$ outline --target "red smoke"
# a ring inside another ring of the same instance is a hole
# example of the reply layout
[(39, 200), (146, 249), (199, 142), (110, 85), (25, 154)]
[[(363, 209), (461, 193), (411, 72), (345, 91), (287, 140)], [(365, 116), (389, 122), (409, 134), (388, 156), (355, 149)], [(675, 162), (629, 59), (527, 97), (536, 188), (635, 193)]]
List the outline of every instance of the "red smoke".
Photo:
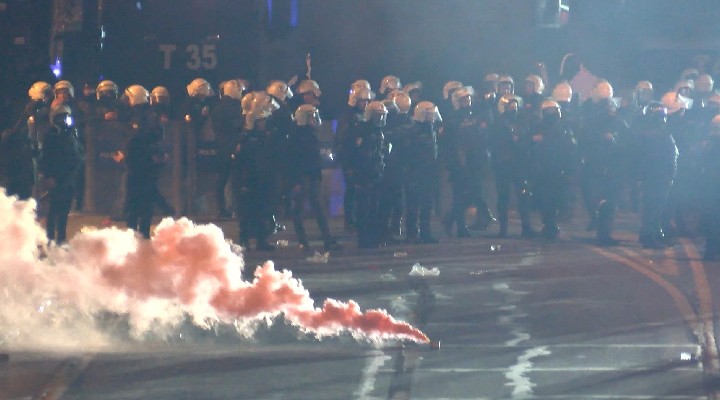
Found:
[[(47, 240), (27, 207), (0, 193), (0, 227), (0, 289), (8, 290), (14, 301), (11, 308), (8, 301), (0, 303), (0, 327), (23, 327), (23, 334), (30, 335), (42, 329), (16, 317), (34, 313), (39, 303), (51, 298), (55, 319), (71, 314), (61, 310), (74, 309), (81, 315), (93, 315), (107, 311), (127, 316), (134, 336), (141, 337), (150, 330), (163, 335), (178, 326), (189, 316), (194, 323), (206, 328), (218, 323), (235, 325), (239, 330), (254, 326), (253, 322), (265, 320), (283, 314), (286, 320), (303, 331), (321, 337), (347, 332), (358, 338), (369, 340), (399, 339), (428, 343), (428, 337), (407, 323), (396, 321), (384, 310), (370, 310), (363, 313), (356, 302), (345, 303), (330, 299), (325, 301), (322, 308), (316, 308), (309, 293), (289, 270), (277, 271), (270, 260), (256, 269), (253, 282), (242, 281), (243, 260), (233, 246), (226, 241), (221, 230), (215, 225), (196, 225), (186, 219), (165, 219), (157, 227), (151, 240), (142, 240), (131, 231), (114, 228), (84, 230), (73, 238), (66, 249), (53, 248), (44, 260), (32, 254), (37, 244)], [(0, 328), (0, 342), (4, 331)]]

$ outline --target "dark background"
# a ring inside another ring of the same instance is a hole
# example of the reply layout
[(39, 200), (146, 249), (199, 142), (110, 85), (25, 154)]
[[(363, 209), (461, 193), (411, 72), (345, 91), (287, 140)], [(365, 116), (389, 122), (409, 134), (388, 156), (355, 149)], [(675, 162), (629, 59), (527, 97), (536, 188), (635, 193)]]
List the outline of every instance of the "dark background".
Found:
[[(323, 87), (323, 109), (331, 115), (343, 107), (349, 85), (354, 79), (367, 78), (376, 89), (382, 76), (394, 73), (405, 83), (418, 80), (425, 84), (425, 97), (435, 101), (445, 81), (452, 80), (478, 85), (487, 72), (511, 73), (517, 80), (534, 71), (535, 62), (545, 62), (554, 82), (563, 55), (573, 51), (595, 75), (609, 79), (617, 88), (632, 87), (637, 80), (651, 79), (661, 91), (673, 85), (682, 69), (695, 63), (693, 56), (706, 55), (709, 61), (705, 68), (712, 73), (720, 40), (720, 2), (713, 0), (565, 0), (570, 10), (566, 24), (558, 24), (554, 16), (559, 0), (124, 0), (81, 0), (83, 12), (81, 29), (54, 38), (62, 42), (63, 78), (70, 79), (78, 89), (85, 81), (94, 85), (101, 79), (113, 79), (122, 87), (138, 82), (149, 88), (165, 84), (177, 98), (185, 95), (185, 84), (199, 75), (216, 85), (222, 80), (241, 77), (251, 80), (259, 89), (270, 79), (287, 79), (296, 74), (305, 75), (305, 54), (312, 53), (312, 76)], [(0, 0), (0, 81), (2, 85), (3, 124), (12, 119), (9, 104), (25, 103), (27, 89), (35, 80), (57, 81), (50, 73), (53, 6), (59, 0)], [(175, 45), (170, 64), (166, 65), (161, 45)], [(214, 54), (215, 60), (202, 57), (203, 48)], [(192, 45), (202, 58), (192, 60)], [(101, 26), (106, 38), (101, 40)]]

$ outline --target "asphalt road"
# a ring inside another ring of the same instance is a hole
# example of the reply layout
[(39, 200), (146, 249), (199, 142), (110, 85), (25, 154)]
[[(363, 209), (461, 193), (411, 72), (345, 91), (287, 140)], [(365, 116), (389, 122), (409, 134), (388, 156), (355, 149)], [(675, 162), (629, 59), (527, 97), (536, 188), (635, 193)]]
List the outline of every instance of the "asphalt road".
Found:
[[(10, 360), (0, 360), (0, 399), (301, 399), (459, 399), (720, 399), (717, 381), (720, 371), (715, 332), (718, 328), (715, 313), (720, 283), (720, 263), (702, 263), (700, 239), (686, 239), (665, 250), (642, 250), (636, 242), (637, 214), (620, 213), (617, 236), (623, 240), (621, 246), (601, 249), (593, 246), (581, 215), (560, 227), (564, 229), (559, 242), (491, 237), (496, 226), (469, 239), (448, 238), (438, 229), (439, 245), (401, 245), (375, 250), (357, 250), (352, 236), (341, 232), (340, 220), (331, 223), (346, 249), (331, 253), (327, 264), (305, 260), (309, 255), (294, 247), (292, 232), (281, 232), (275, 240), (289, 240), (289, 246), (272, 253), (247, 252), (248, 278), (253, 266), (272, 258), (278, 268), (290, 268), (319, 303), (327, 297), (356, 301), (364, 308), (382, 308), (422, 329), (437, 345), (420, 345), (391, 342), (376, 345), (359, 342), (348, 336), (317, 341), (279, 320), (270, 327), (262, 327), (252, 339), (235, 337), (229, 329), (205, 333), (189, 327), (168, 343), (131, 343), (112, 352), (58, 353), (4, 350)], [(414, 263), (440, 270), (437, 276), (410, 276)], [(70, 230), (77, 230), (81, 224), (102, 224), (97, 217), (74, 217)], [(234, 222), (217, 221), (232, 239), (236, 233)], [(310, 230), (311, 238), (317, 238), (317, 231)]]

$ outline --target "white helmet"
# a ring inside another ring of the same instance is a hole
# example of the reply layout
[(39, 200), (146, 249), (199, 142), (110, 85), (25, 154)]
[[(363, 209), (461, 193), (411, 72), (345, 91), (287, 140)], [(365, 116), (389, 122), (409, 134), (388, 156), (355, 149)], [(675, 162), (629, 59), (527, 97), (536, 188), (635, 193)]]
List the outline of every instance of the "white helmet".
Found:
[(551, 98), (557, 101), (570, 102), (572, 98), (573, 94), (572, 88), (570, 84), (566, 81), (562, 81), (557, 84), (556, 85), (552, 92)]
[(212, 88), (208, 81), (202, 78), (196, 78), (187, 85), (187, 91), (189, 96), (194, 97), (198, 96), (209, 97), (214, 95)]
[(294, 114), (294, 118), (297, 125), (300, 126), (310, 125), (313, 126), (320, 126), (322, 123), (318, 109), (312, 105), (308, 104), (303, 104), (298, 107)]
[(696, 68), (686, 68), (681, 74), (680, 80), (694, 80), (698, 78), (699, 74), (699, 70)]
[(499, 99), (498, 104), (498, 110), (500, 114), (504, 114), (509, 104), (513, 102), (517, 103), (517, 110), (521, 109), (523, 105), (523, 99), (519, 96), (512, 94), (505, 94)]
[(591, 97), (593, 102), (596, 103), (604, 99), (612, 98), (614, 93), (612, 85), (606, 80), (602, 80), (595, 84)]
[[(498, 90), (501, 94), (514, 93), (514, 81), (512, 77), (508, 75), (500, 75), (498, 78), (497, 82), (498, 86)], [(501, 85), (504, 87), (508, 86), (507, 87), (507, 88), (501, 91), (500, 89)]]
[(241, 105), (242, 113), (243, 115), (247, 115), (249, 114), (251, 110), (254, 97), (256, 92), (250, 92), (243, 96), (241, 100)]
[(313, 93), (315, 97), (320, 97), (322, 92), (321, 91), (319, 85), (316, 81), (312, 80), (302, 80), (299, 85), (297, 91), (300, 95), (307, 93)]
[(56, 116), (63, 114), (67, 114), (69, 116), (73, 115), (72, 114), (72, 110), (68, 105), (64, 104), (58, 104), (51, 107), (49, 114), (50, 122), (54, 122)]
[(170, 96), (169, 92), (167, 88), (163, 86), (155, 86), (150, 93), (150, 104), (159, 104), (169, 102)]
[(365, 110), (364, 116), (364, 120), (369, 122), (375, 125), (375, 126), (382, 127), (386, 125), (388, 111), (386, 107), (382, 101), (371, 101), (368, 105)]
[(226, 97), (237, 100), (241, 100), (242, 96), (243, 88), (238, 80), (234, 80), (223, 81), (219, 86), (221, 96)]
[(465, 86), (458, 89), (453, 92), (452, 97), (452, 104), (454, 109), (459, 109), (461, 105), (460, 104), (460, 99), (468, 96), (473, 97), (475, 93), (472, 86)]
[(398, 109), (398, 113), (403, 114), (407, 114), (411, 107), (412, 101), (408, 94), (402, 91), (393, 91), (390, 96), (394, 101)]
[(495, 73), (489, 73), (485, 75), (484, 80), (484, 81), (489, 82), (498, 82), (499, 78), (500, 78), (499, 74)]
[(399, 109), (393, 97), (394, 96), (388, 95), (390, 96), (386, 99), (382, 100), (382, 102), (385, 106), (388, 111), (389, 112), (399, 113)]
[(653, 90), (653, 86), (651, 82), (646, 80), (642, 81), (639, 81), (636, 85), (635, 89), (636, 91), (643, 90)]
[(270, 117), (274, 111), (278, 109), (279, 105), (276, 100), (271, 97), (267, 92), (255, 92), (252, 101), (250, 112), (246, 116), (246, 122), (250, 130), (254, 128), (255, 121)]
[(561, 108), (558, 102), (554, 100), (550, 99), (546, 99), (541, 103), (541, 107), (540, 108), (543, 115), (547, 114), (548, 112), (547, 110), (553, 109), (554, 113), (558, 114), (558, 115), (562, 116), (561, 109)]
[(39, 81), (33, 84), (29, 89), (28, 94), (31, 100), (38, 101), (45, 101), (50, 98), (52, 93), (52, 88), (47, 82)]
[(108, 94), (112, 97), (117, 97), (119, 89), (117, 85), (113, 81), (109, 80), (102, 80), (96, 88), (96, 97), (98, 100), (102, 98), (104, 94)]
[(293, 97), (293, 93), (289, 86), (284, 82), (279, 80), (275, 80), (270, 82), (270, 83), (267, 87), (267, 93), (274, 97), (280, 101), (284, 101)]
[(371, 86), (369, 82), (369, 81), (360, 79), (362, 80), (356, 80), (351, 86), (350, 92), (360, 89), (358, 88), (364, 88), (371, 92), (372, 92)]
[(446, 100), (450, 99), (451, 93), (453, 91), (458, 89), (462, 87), (464, 85), (459, 81), (449, 81), (444, 85), (443, 90), (443, 98)]
[(677, 82), (674, 88), (675, 91), (679, 91), (683, 89), (689, 89), (690, 91), (694, 90), (695, 86), (695, 82), (694, 80), (684, 79), (686, 80), (681, 80)]
[(714, 85), (714, 81), (712, 77), (708, 74), (703, 74), (698, 77), (695, 84), (697, 91), (701, 93), (708, 93), (713, 91)]
[(418, 103), (416, 107), (414, 112), (413, 119), (418, 122), (439, 122), (443, 120), (438, 109), (432, 102), (427, 101), (423, 101)]
[(398, 89), (402, 89), (402, 85), (400, 80), (397, 76), (389, 75), (383, 78), (380, 84), (379, 91), (380, 94), (385, 94), (393, 90)]
[(348, 103), (351, 107), (355, 107), (358, 100), (364, 100), (368, 101), (373, 100), (375, 96), (373, 92), (363, 87), (362, 87), (350, 92)]
[(74, 98), (74, 88), (70, 81), (65, 80), (61, 80), (56, 83), (53, 88), (56, 95), (59, 90), (67, 90), (68, 93), (71, 98)]
[(126, 89), (124, 93), (128, 100), (129, 105), (132, 107), (140, 105), (149, 103), (149, 92), (143, 86), (137, 85), (131, 85)]
[(545, 85), (541, 77), (537, 75), (531, 74), (526, 77), (525, 81), (533, 84), (533, 92), (537, 94), (541, 94), (543, 93), (545, 89)]
[(669, 114), (673, 114), (683, 109), (689, 109), (689, 99), (678, 93), (674, 91), (671, 91), (664, 94), (661, 100), (663, 104), (667, 109)]

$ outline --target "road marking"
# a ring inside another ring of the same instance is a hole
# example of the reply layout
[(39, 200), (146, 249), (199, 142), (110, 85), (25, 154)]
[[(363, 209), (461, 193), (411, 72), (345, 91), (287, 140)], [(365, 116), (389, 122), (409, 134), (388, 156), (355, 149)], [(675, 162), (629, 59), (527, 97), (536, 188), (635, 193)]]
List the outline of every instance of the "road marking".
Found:
[(702, 359), (703, 365), (707, 372), (716, 376), (720, 375), (720, 359), (715, 338), (713, 320), (714, 320), (712, 292), (707, 277), (704, 265), (700, 260), (699, 253), (695, 245), (684, 238), (681, 242), (684, 250), (690, 261), (696, 288), (700, 302), (700, 317), (701, 321), (698, 334), (702, 342), (701, 349), (703, 350)]
[(536, 385), (532, 382), (528, 376), (529, 372), (539, 372), (540, 370), (533, 367), (532, 360), (539, 357), (550, 355), (551, 353), (546, 347), (542, 346), (532, 348), (528, 349), (521, 355), (517, 359), (516, 364), (512, 365), (504, 374), (505, 378), (509, 381), (506, 385), (512, 388), (512, 399), (527, 399), (532, 397), (533, 389)]
[(367, 359), (365, 366), (363, 369), (362, 379), (358, 388), (353, 394), (357, 397), (358, 400), (370, 400), (369, 394), (375, 389), (375, 383), (377, 375), (381, 368), (388, 360), (389, 360), (393, 357), (386, 355), (382, 350), (376, 349), (372, 351), (373, 356)]
[(593, 250), (603, 256), (631, 268), (644, 275), (665, 289), (675, 302), (682, 316), (690, 326), (694, 328), (697, 324), (698, 318), (691, 305), (685, 295), (681, 293), (679, 289), (657, 273), (635, 261), (626, 257), (593, 246)]
[[(654, 344), (629, 343), (625, 344), (603, 344), (581, 343), (575, 344), (547, 344), (543, 347), (562, 349), (560, 348), (584, 348), (613, 349), (661, 349), (676, 348), (680, 349), (693, 348), (697, 348), (697, 343), (676, 343)], [(444, 342), (442, 344), (442, 349), (455, 348), (486, 348), (490, 349), (505, 348), (512, 348), (535, 347), (532, 345), (518, 345), (496, 344), (448, 344)]]
[[(553, 373), (560, 372), (564, 373), (573, 372), (586, 372), (590, 373), (603, 372), (651, 372), (660, 371), (664, 372), (669, 369), (664, 366), (660, 366), (655, 368), (647, 367), (548, 367), (533, 367), (531, 371), (524, 366), (518, 365), (518, 372), (521, 368), (523, 373), (530, 372), (536, 373), (540, 372), (545, 373)], [(509, 369), (502, 367), (495, 368), (425, 368), (417, 369), (414, 373), (437, 373), (441, 374), (462, 373), (507, 373)], [(534, 352), (522, 359), (523, 363), (527, 363), (531, 365), (528, 360), (534, 357), (550, 354), (542, 352), (544, 346), (531, 349)], [(697, 372), (699, 367), (684, 366), (671, 368), (672, 371), (680, 371)], [(396, 373), (394, 369), (385, 368), (378, 371), (381, 373)], [(525, 382), (523, 383), (535, 386), (533, 383)], [(584, 398), (586, 396), (576, 396), (575, 398)]]

